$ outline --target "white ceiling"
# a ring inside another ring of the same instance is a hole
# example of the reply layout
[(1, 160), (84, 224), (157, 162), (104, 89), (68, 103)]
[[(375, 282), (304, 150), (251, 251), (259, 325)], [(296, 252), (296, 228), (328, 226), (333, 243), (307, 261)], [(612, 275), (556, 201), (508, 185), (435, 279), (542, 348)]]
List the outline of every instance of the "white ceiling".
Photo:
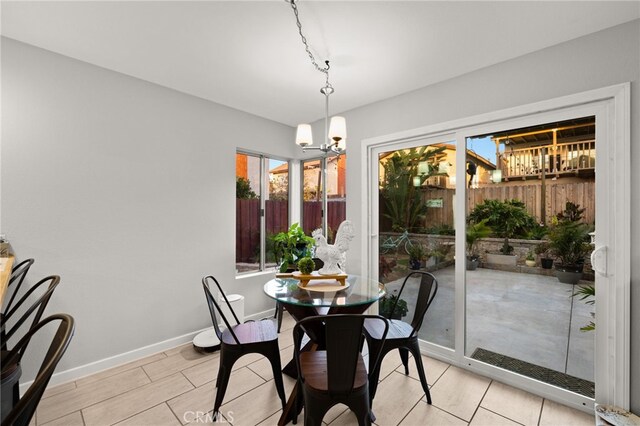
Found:
[[(66, 2), (2, 2), (2, 35), (289, 125), (316, 120), (324, 116), (324, 98), (318, 91), (324, 84), (324, 76), (312, 67), (299, 37), (290, 4), (280, 1), (114, 2), (76, 1)], [(297, 0), (303, 29), (319, 62), (331, 60), (331, 82), (337, 91), (331, 97), (331, 115), (413, 90), (640, 17), (640, 1), (497, 2), (365, 1), (317, 1)]]

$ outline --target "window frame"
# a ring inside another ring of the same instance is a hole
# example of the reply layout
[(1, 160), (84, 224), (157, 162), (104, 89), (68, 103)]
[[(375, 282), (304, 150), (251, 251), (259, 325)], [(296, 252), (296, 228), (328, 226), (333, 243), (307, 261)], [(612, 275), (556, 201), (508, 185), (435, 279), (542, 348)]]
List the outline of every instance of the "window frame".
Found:
[[(292, 182), (291, 178), (292, 168), (292, 160), (284, 157), (241, 149), (236, 149), (236, 155), (243, 155), (259, 158), (260, 168), (259, 174), (260, 176), (259, 194), (260, 204), (260, 240), (259, 244), (260, 248), (260, 258), (258, 264), (258, 269), (242, 272), (238, 272), (237, 267), (235, 276), (239, 277), (252, 274), (264, 272), (267, 270), (266, 265), (266, 206), (268, 187), (267, 182), (269, 170), (269, 166), (268, 161), (273, 160), (287, 162), (287, 196), (288, 226), (291, 222), (291, 194)], [(237, 250), (237, 238), (235, 242), (236, 252)], [(236, 178), (238, 176), (236, 167)], [(236, 228), (237, 226), (237, 215), (236, 217)]]

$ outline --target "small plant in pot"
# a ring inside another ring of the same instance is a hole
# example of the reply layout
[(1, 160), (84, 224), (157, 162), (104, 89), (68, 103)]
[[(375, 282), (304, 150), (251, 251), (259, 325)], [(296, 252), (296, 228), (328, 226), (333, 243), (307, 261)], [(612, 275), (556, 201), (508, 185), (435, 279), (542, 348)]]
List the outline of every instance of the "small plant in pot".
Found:
[(410, 269), (415, 270), (420, 269), (422, 262), (426, 256), (426, 251), (423, 245), (419, 243), (413, 243), (412, 245), (408, 246), (407, 250), (409, 255), (409, 263)]
[(556, 267), (556, 275), (561, 283), (576, 284), (582, 276), (582, 272), (584, 264), (584, 259), (591, 249), (589, 243), (589, 227), (585, 224), (554, 218), (552, 222), (552, 226), (548, 235), (550, 251), (557, 258)]
[(391, 295), (386, 295), (380, 299), (379, 304), (379, 314), (384, 317), (390, 319), (401, 319), (408, 314), (408, 307), (407, 302), (403, 299), (398, 298), (397, 291), (395, 289)]
[(526, 258), (525, 259), (525, 264), (529, 267), (534, 267), (536, 266), (536, 262), (534, 253), (531, 249), (527, 254)]
[(297, 265), (298, 260), (311, 254), (311, 249), (315, 242), (313, 238), (306, 235), (298, 223), (293, 223), (287, 232), (281, 232), (276, 235), (273, 240), (274, 242), (273, 247), (276, 258), (279, 263), (279, 272), (287, 272), (297, 269)]
[(467, 270), (476, 270), (479, 263), (479, 256), (477, 252), (477, 243), (479, 239), (490, 237), (492, 230), (487, 224), (487, 219), (480, 221), (480, 222), (468, 225), (466, 233), (467, 259), (466, 266)]
[(552, 269), (553, 265), (553, 260), (550, 256), (549, 251), (550, 249), (549, 244), (546, 240), (537, 245), (535, 249), (535, 253), (540, 256), (540, 261), (542, 269)]

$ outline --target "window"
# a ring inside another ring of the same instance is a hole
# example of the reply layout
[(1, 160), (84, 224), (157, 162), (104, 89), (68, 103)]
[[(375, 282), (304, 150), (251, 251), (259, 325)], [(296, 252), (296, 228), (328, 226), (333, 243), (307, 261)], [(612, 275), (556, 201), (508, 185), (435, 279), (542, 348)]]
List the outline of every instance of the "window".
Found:
[(314, 230), (322, 227), (323, 212), (322, 207), (322, 200), (323, 192), (321, 171), (324, 164), (326, 170), (328, 239), (329, 243), (333, 243), (333, 237), (339, 226), (346, 218), (346, 154), (338, 156), (304, 161), (302, 165), (302, 198), (303, 202), (302, 211), (302, 226), (308, 236)]
[(274, 235), (288, 228), (289, 216), (289, 163), (285, 160), (270, 158), (260, 155), (244, 153), (237, 153), (236, 158), (236, 272), (240, 273), (260, 271), (275, 266), (275, 260), (272, 248), (272, 240)]

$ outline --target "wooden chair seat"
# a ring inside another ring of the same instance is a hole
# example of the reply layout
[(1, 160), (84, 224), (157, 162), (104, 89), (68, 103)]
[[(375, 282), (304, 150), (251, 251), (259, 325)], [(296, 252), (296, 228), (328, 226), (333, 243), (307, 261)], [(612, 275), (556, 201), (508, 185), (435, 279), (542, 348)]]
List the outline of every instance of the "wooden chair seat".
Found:
[[(268, 320), (251, 322), (231, 326), (240, 344), (248, 344), (265, 342), (277, 340), (278, 336), (276, 327), (273, 321)], [(222, 342), (228, 345), (237, 345), (237, 343), (229, 329), (225, 329), (222, 333)]]
[[(315, 390), (327, 392), (329, 389), (328, 382), (327, 351), (316, 351), (314, 352), (304, 352), (300, 354), (300, 368), (305, 379), (305, 385)], [(353, 391), (358, 390), (366, 385), (368, 380), (368, 375), (363, 357), (359, 353), (356, 366), (356, 372), (353, 385)]]
[[(410, 337), (413, 332), (413, 328), (411, 325), (400, 320), (391, 319), (389, 322), (389, 328), (386, 339), (387, 341), (395, 339), (406, 339)], [(380, 340), (384, 331), (384, 324), (381, 324), (380, 321), (370, 320), (365, 320), (364, 327), (367, 334), (374, 339)]]

